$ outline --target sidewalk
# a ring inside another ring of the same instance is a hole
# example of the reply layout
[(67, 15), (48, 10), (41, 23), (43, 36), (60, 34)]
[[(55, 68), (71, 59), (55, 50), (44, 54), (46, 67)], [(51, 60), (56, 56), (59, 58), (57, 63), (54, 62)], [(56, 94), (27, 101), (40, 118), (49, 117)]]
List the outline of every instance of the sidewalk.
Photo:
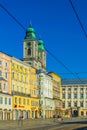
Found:
[(29, 119), (27, 120), (23, 120), (23, 123), (21, 120), (20, 122), (16, 121), (0, 121), (0, 130), (16, 130), (14, 129), (19, 130), (42, 130), (43, 127), (45, 129), (43, 130), (47, 130), (47, 128), (52, 128), (52, 126), (57, 125), (61, 123), (61, 121), (55, 121), (54, 123), (53, 119)]

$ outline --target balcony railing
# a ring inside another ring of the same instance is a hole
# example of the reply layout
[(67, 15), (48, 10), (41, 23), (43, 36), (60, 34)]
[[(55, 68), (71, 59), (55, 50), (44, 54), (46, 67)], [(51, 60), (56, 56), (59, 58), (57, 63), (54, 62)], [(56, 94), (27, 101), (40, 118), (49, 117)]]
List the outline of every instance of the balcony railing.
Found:
[(12, 95), (16, 95), (20, 96), (29, 97), (32, 95), (28, 94), (16, 91), (12, 91)]

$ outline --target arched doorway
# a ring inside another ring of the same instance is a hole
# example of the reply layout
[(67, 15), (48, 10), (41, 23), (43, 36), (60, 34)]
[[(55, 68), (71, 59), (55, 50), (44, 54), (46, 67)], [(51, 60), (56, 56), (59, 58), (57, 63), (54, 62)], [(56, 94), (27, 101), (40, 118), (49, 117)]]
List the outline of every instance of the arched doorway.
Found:
[(78, 116), (78, 111), (76, 110), (73, 111), (73, 116), (76, 117)]

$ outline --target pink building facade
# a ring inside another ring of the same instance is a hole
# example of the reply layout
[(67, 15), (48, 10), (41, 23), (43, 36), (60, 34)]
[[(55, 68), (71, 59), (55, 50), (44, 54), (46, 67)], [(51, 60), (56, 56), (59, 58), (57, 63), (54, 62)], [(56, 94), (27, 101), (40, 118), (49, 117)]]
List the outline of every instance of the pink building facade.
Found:
[(0, 120), (7, 120), (12, 118), (11, 114), (12, 112), (12, 103), (11, 88), (11, 56), (8, 55), (2, 52), (0, 52)]

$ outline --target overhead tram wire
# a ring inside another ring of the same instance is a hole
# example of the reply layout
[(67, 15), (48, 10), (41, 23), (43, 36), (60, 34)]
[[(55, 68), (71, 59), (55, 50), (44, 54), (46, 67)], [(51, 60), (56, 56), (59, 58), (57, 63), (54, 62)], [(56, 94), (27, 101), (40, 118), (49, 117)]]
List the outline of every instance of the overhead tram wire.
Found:
[[(87, 34), (83, 25), (77, 12), (74, 5), (73, 4), (72, 0), (69, 0), (69, 4), (70, 3), (73, 10), (79, 23), (85, 36), (87, 39)], [(80, 79), (78, 75), (78, 73), (76, 73), (77, 77)]]
[[(78, 76), (74, 73), (72, 72), (71, 71), (68, 67), (66, 67), (64, 63), (63, 63), (55, 56), (47, 49), (45, 50), (59, 63), (69, 72), (71, 73), (69, 74), (72, 74), (75, 78), (77, 76), (78, 79)], [(21, 26), (23, 30), (27, 30), (26, 29), (13, 15), (0, 3), (0, 7), (12, 18), (13, 18), (16, 23), (20, 26)]]
[(11, 19), (15, 19), (14, 20), (18, 25), (22, 27), (22, 29), (26, 30), (26, 29), (14, 16), (3, 6), (0, 2), (0, 7), (11, 17), (13, 18)]
[(73, 4), (72, 0), (69, 0), (69, 1), (74, 12), (79, 23), (81, 27), (86, 38), (87, 38), (87, 34), (83, 25), (77, 12), (74, 5)]
[(75, 77), (76, 77), (75, 73), (72, 72), (66, 65), (55, 56), (47, 49), (46, 50), (58, 63), (59, 63), (71, 74)]

